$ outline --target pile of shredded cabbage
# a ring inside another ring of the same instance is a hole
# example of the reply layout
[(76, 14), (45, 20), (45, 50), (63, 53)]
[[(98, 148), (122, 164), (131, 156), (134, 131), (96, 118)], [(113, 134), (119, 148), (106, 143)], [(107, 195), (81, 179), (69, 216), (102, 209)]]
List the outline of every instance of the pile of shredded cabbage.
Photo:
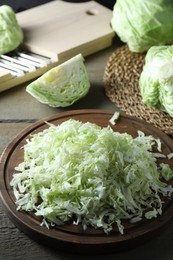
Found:
[[(160, 195), (171, 197), (173, 191), (173, 187), (161, 181), (162, 176), (167, 180), (173, 177), (173, 173), (168, 164), (161, 164), (157, 166), (156, 161), (159, 156), (163, 156), (161, 153), (161, 144), (159, 140), (155, 139), (151, 136), (145, 136), (143, 132), (138, 131), (138, 137), (134, 138), (130, 135), (125, 133), (114, 132), (110, 126), (103, 128), (89, 122), (85, 123), (70, 119), (57, 126), (50, 123), (48, 128), (41, 132), (35, 134), (29, 139), (24, 147), (24, 161), (17, 166), (11, 182), (16, 200), (17, 210), (34, 211), (35, 215), (42, 217), (42, 224), (48, 227), (55, 225), (61, 225), (73, 219), (73, 224), (82, 224), (84, 230), (89, 226), (96, 228), (101, 228), (108, 234), (116, 225), (122, 235), (124, 232), (123, 219), (129, 219), (131, 223), (141, 220), (143, 217), (149, 219), (157, 217), (162, 211), (162, 202)], [(153, 145), (157, 146), (158, 152), (152, 152)]]

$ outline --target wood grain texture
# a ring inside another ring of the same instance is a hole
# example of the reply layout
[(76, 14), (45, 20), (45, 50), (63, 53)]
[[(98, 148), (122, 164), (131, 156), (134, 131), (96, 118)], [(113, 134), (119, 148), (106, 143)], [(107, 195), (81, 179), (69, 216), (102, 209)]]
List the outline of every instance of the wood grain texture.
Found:
[[(25, 255), (25, 259), (29, 260), (33, 260), (40, 256), (42, 260), (53, 259), (57, 259), (57, 253), (56, 251), (37, 243), (33, 240), (29, 239), (27, 235), (26, 235), (17, 228), (16, 227), (7, 217), (4, 211), (1, 201), (0, 202), (0, 223), (1, 221), (0, 228), (0, 260), (23, 260)], [(61, 254), (60, 252), (59, 257)]]
[(73, 3), (57, 0), (22, 12), (17, 14), (17, 18), (20, 25), (24, 32), (25, 37), (24, 41), (23, 48), (35, 53), (51, 58), (54, 61), (59, 61), (61, 62), (81, 52), (84, 57), (112, 45), (112, 40), (115, 34), (110, 25), (110, 21), (112, 17), (112, 11), (94, 1)]
[[(38, 121), (22, 132), (11, 142), (5, 151), (1, 159), (1, 169), (2, 175), (0, 180), (1, 182), (1, 196), (4, 206), (9, 217), (17, 227), (32, 238), (44, 244), (57, 248), (70, 251), (88, 254), (89, 253), (102, 253), (122, 250), (133, 247), (149, 239), (163, 230), (168, 225), (173, 221), (173, 203), (169, 200), (165, 200), (163, 214), (156, 219), (149, 221), (147, 220), (134, 224), (125, 223), (125, 235), (121, 235), (116, 230), (108, 236), (104, 234), (102, 230), (96, 230), (90, 227), (85, 233), (80, 226), (76, 226), (69, 224), (63, 226), (50, 229), (49, 230), (40, 226), (40, 220), (36, 218), (33, 214), (29, 214), (22, 212), (16, 211), (15, 199), (11, 188), (9, 184), (14, 170), (14, 167), (23, 160), (23, 155), (21, 147), (25, 144), (27, 138), (34, 133), (39, 132), (48, 127), (44, 122), (47, 121), (55, 124), (59, 124), (68, 119), (71, 118), (79, 120), (83, 122), (93, 122), (105, 128), (108, 124), (113, 112), (102, 110), (75, 110), (75, 111), (60, 113), (51, 117)], [(152, 135), (161, 140), (163, 153), (167, 154), (173, 151), (173, 141), (162, 132), (148, 124), (147, 124), (140, 120), (122, 115), (119, 121), (113, 128), (116, 131), (130, 133), (133, 137), (137, 136), (137, 130), (141, 130), (147, 135)], [(173, 169), (173, 163), (163, 158), (163, 162), (168, 162)], [(173, 184), (173, 180), (171, 180), (169, 184)]]
[(8, 80), (14, 77), (6, 70), (2, 68), (0, 68), (0, 83), (2, 87), (2, 83), (3, 83)]

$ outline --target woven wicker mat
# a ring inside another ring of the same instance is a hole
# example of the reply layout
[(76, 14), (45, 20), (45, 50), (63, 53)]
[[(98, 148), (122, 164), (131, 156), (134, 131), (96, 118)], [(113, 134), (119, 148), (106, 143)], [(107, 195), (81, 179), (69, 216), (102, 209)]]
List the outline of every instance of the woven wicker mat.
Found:
[(144, 64), (145, 54), (133, 53), (129, 50), (127, 45), (124, 45), (113, 52), (108, 61), (105, 68), (103, 80), (106, 94), (115, 105), (127, 114), (141, 119), (147, 122), (152, 124), (156, 127), (168, 134), (173, 136), (173, 119), (167, 114), (156, 109), (146, 106), (142, 101), (141, 97), (138, 83), (141, 72)]

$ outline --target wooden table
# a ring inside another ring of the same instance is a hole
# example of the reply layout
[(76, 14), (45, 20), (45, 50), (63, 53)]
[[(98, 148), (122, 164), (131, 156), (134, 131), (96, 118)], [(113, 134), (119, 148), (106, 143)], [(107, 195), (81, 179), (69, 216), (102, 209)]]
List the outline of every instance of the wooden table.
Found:
[[(106, 97), (104, 90), (102, 79), (105, 66), (108, 59), (117, 46), (115, 42), (112, 47), (97, 53), (86, 58), (85, 64), (88, 72), (91, 84), (91, 89), (88, 95), (70, 107), (64, 108), (52, 108), (46, 105), (41, 104), (28, 94), (25, 90), (27, 83), (4, 92), (0, 94), (0, 155), (9, 141), (13, 139), (16, 134), (34, 122), (42, 118), (64, 111), (78, 109), (110, 109), (114, 111), (117, 109), (113, 103)], [(120, 260), (127, 259), (133, 259), (148, 260), (152, 259), (163, 260), (173, 260), (173, 225), (172, 225), (157, 237), (138, 247), (128, 251), (105, 255), (87, 256), (83, 256), (66, 252), (60, 252), (59, 250), (51, 249), (32, 240), (26, 235), (17, 229), (12, 222), (8, 219), (0, 201), (0, 260), (8, 259), (13, 260), (26, 260), (37, 259), (46, 260), (50, 259), (67, 260), (74, 260), (86, 259), (101, 260), (105, 259), (110, 260), (116, 259)]]

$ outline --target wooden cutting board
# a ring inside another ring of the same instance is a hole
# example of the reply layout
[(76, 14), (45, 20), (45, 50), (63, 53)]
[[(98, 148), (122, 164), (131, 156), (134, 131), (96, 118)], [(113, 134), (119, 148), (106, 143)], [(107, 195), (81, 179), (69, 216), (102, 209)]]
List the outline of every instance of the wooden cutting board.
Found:
[[(156, 218), (149, 220), (143, 219), (142, 221), (131, 224), (128, 220), (124, 220), (125, 231), (124, 235), (121, 235), (116, 228), (108, 235), (104, 233), (102, 229), (95, 229), (91, 227), (84, 231), (81, 225), (75, 225), (69, 222), (62, 226), (58, 226), (48, 229), (40, 225), (41, 221), (33, 212), (16, 211), (15, 199), (12, 188), (10, 185), (13, 175), (16, 166), (23, 161), (23, 147), (31, 136), (48, 128), (47, 122), (58, 125), (69, 119), (74, 119), (83, 122), (89, 122), (94, 123), (102, 127), (106, 127), (109, 125), (109, 121), (113, 114), (113, 111), (103, 110), (76, 110), (59, 113), (47, 118), (41, 119), (25, 129), (14, 138), (4, 151), (0, 159), (0, 198), (9, 217), (17, 227), (33, 239), (39, 242), (57, 249), (75, 253), (91, 254), (97, 254), (108, 253), (122, 250), (126, 250), (129, 248), (137, 247), (138, 245), (147, 241), (160, 233), (173, 222), (173, 204), (171, 199), (162, 198), (163, 204), (163, 213)], [(141, 120), (122, 114), (115, 125), (110, 127), (115, 131), (122, 133), (126, 132), (134, 137), (137, 137), (137, 131), (139, 130), (145, 133), (145, 135), (151, 135), (157, 138), (159, 138), (162, 144), (162, 152), (166, 155), (173, 152), (173, 141), (167, 135), (151, 125)], [(168, 163), (173, 170), (173, 159), (171, 160), (167, 158), (160, 158), (158, 163)], [(173, 185), (173, 177), (167, 184)]]
[(54, 61), (63, 61), (78, 53), (82, 53), (85, 56), (98, 51), (111, 45), (114, 33), (110, 25), (110, 21), (112, 16), (112, 11), (94, 1), (79, 3), (71, 3), (57, 0), (28, 10), (17, 14), (17, 18), (20, 25), (24, 32), (25, 37), (24, 41), (23, 48), (43, 56), (49, 57)]
[[(109, 9), (94, 1), (91, 1), (79, 3), (71, 3), (57, 0), (30, 9), (16, 14), (18, 22), (24, 33), (24, 41), (21, 47), (20, 51), (27, 51), (31, 56), (36, 55), (41, 60), (46, 58), (47, 66), (37, 68), (34, 71), (25, 73), (21, 76), (13, 77), (15, 76), (7, 77), (10, 71), (7, 71), (7, 75), (4, 76), (4, 68), (3, 71), (3, 80), (0, 79), (0, 92), (37, 77), (54, 67), (75, 55), (81, 53), (84, 57), (108, 47), (112, 44), (112, 40), (115, 35), (111, 27), (110, 22), (112, 15), (112, 10)], [(0, 73), (2, 68), (0, 67)]]

